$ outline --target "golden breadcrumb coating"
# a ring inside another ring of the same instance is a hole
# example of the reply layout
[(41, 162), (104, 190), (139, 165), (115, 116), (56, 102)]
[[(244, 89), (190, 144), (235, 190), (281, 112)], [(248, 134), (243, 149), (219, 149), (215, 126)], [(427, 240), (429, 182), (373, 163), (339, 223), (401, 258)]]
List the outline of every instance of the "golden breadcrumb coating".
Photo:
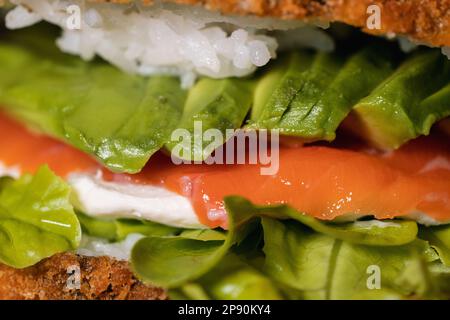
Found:
[[(56, 255), (41, 262), (34, 266), (19, 270), (0, 264), (0, 299), (19, 300), (25, 299), (44, 300), (58, 300), (93, 299), (110, 300), (114, 299), (123, 300), (156, 300), (167, 299), (167, 294), (163, 289), (145, 285), (136, 280), (125, 261), (119, 261), (106, 257), (84, 257), (69, 253)], [(69, 289), (71, 272), (74, 268), (80, 268), (80, 290)]]

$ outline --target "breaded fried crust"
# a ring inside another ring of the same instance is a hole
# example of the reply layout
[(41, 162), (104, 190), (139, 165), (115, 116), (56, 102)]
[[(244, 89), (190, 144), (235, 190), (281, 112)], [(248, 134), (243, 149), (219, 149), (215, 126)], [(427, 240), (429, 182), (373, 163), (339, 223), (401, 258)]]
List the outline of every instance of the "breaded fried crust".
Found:
[[(66, 299), (70, 300), (81, 299), (97, 299), (108, 300), (112, 299), (147, 300), (154, 300), (167, 299), (166, 292), (162, 289), (145, 285), (135, 279), (126, 262), (119, 261), (106, 257), (83, 257), (70, 253), (64, 253), (52, 257), (43, 261), (32, 267), (20, 270), (0, 264), (0, 299), (26, 299), (55, 300)], [(68, 273), (79, 267), (80, 273), (80, 289), (73, 289), (74, 278), (69, 277), (74, 273)]]
[[(337, 22), (343, 22), (361, 28), (368, 33), (377, 34), (397, 34), (407, 36), (417, 41), (437, 46), (450, 46), (450, 0), (162, 0), (168, 2), (173, 2), (181, 4), (201, 5), (211, 10), (216, 10), (223, 13), (244, 15), (268, 16), (286, 19), (304, 19)], [(381, 10), (381, 30), (367, 30), (367, 23), (368, 15), (367, 8), (375, 3)], [(132, 0), (113, 0), (107, 2), (128, 3)], [(155, 0), (142, 0), (149, 5)], [(90, 0), (98, 2), (104, 2), (107, 0)]]

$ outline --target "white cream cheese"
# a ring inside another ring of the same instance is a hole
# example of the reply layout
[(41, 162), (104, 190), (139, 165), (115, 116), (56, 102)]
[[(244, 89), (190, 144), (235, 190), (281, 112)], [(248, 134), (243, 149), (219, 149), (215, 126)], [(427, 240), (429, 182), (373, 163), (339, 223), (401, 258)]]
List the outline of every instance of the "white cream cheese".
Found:
[(68, 180), (73, 189), (74, 197), (73, 202), (75, 207), (86, 214), (97, 217), (109, 217), (134, 218), (148, 220), (171, 226), (185, 228), (206, 228), (199, 221), (195, 212), (188, 198), (179, 195), (161, 187), (146, 185), (139, 185), (128, 183), (105, 182), (100, 175), (94, 176), (83, 174), (71, 174)]

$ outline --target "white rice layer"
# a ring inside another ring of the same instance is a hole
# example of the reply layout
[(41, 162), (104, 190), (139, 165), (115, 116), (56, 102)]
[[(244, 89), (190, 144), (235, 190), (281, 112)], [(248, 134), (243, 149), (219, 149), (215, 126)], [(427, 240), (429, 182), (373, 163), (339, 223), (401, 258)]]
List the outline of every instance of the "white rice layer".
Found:
[(185, 87), (191, 85), (198, 75), (220, 78), (236, 76), (246, 76), (276, 57), (276, 52), (280, 44), (275, 36), (270, 34), (270, 30), (290, 30), (289, 44), (295, 43), (296, 47), (307, 46), (328, 51), (333, 50), (333, 41), (324, 32), (313, 26), (306, 26), (297, 21), (285, 21), (268, 18), (226, 16), (197, 7), (157, 3), (152, 6), (144, 6), (137, 0), (131, 5), (117, 5), (105, 3), (88, 3), (84, 0), (11, 0), (17, 6), (7, 14), (6, 21), (7, 28), (13, 29), (25, 27), (43, 20), (59, 26), (63, 29), (62, 35), (57, 41), (58, 46), (65, 52), (78, 55), (87, 60), (93, 59), (96, 54), (125, 71), (145, 75), (160, 73), (180, 75)]

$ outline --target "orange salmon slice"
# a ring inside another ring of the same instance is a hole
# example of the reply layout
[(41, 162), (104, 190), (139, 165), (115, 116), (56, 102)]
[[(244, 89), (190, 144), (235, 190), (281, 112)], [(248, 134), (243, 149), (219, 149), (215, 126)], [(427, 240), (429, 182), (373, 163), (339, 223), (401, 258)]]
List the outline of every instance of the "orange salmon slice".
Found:
[(93, 174), (101, 169), (104, 179), (111, 181), (162, 186), (190, 199), (200, 221), (210, 227), (226, 227), (227, 218), (222, 199), (230, 195), (242, 196), (259, 205), (287, 204), (301, 212), (325, 220), (331, 220), (344, 215), (372, 215), (378, 219), (389, 219), (416, 213), (422, 213), (440, 222), (450, 222), (450, 145), (448, 139), (437, 134), (414, 140), (394, 152), (384, 153), (362, 148), (337, 148), (330, 146), (311, 146), (296, 148), (280, 147), (279, 172), (269, 176), (261, 175), (261, 165), (174, 165), (168, 156), (159, 153), (152, 158), (142, 172), (136, 175), (118, 174), (107, 171), (91, 157), (59, 141), (32, 133), (5, 115), (0, 114), (0, 162), (7, 167), (17, 167), (23, 172), (34, 172), (41, 164), (46, 164), (60, 176), (67, 178), (71, 173), (78, 172)]

